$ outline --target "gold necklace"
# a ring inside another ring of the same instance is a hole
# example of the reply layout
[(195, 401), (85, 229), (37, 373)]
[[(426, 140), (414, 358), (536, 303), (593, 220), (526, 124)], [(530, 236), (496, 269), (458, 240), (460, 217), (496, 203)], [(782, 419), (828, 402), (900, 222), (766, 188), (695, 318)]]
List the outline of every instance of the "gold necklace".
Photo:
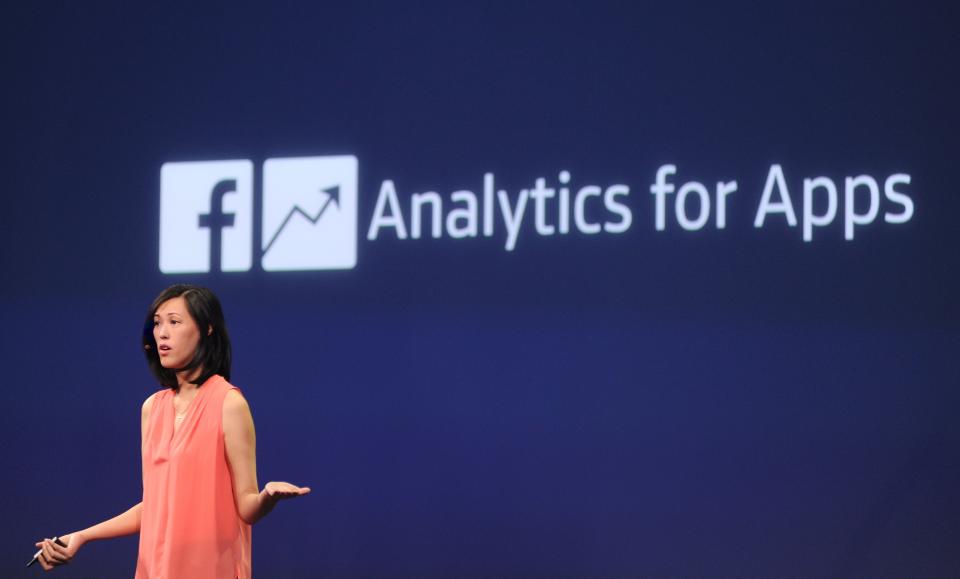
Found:
[(188, 412), (191, 405), (189, 401), (183, 411), (177, 411), (175, 407), (175, 422), (179, 423), (183, 420), (185, 416)]

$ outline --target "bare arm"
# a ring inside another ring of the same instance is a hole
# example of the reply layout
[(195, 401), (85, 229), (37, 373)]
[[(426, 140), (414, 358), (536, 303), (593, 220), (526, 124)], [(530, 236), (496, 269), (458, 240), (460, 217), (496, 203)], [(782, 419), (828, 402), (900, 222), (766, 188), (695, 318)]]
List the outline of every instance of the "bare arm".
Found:
[[(72, 534), (80, 535), (82, 542), (119, 537), (137, 533), (140, 529), (141, 519), (142, 501), (121, 514), (108, 520)], [(143, 404), (141, 411), (141, 444), (144, 441), (153, 401), (155, 395), (150, 395)]]
[(269, 482), (260, 492), (256, 474), (255, 428), (249, 406), (243, 396), (237, 390), (232, 390), (226, 394), (223, 406), (223, 430), (227, 457), (231, 470), (236, 503), (239, 515), (246, 523), (253, 524), (268, 514), (280, 500), (300, 496), (311, 491), (308, 487), (302, 487), (283, 482)]
[[(83, 544), (89, 541), (112, 538), (134, 534), (140, 531), (141, 523), (142, 501), (121, 514), (85, 529), (60, 536), (60, 540), (66, 543), (67, 547), (62, 547), (48, 539), (35, 543), (42, 551), (39, 561), (45, 570), (49, 570), (57, 566), (69, 563)], [(144, 439), (153, 399), (152, 395), (143, 403), (141, 415), (141, 442)]]
[(82, 542), (119, 537), (137, 533), (140, 529), (142, 503), (138, 503), (125, 512), (110, 519), (73, 534), (80, 536)]
[(138, 503), (125, 512), (110, 519), (80, 531), (76, 531), (59, 537), (67, 546), (63, 547), (48, 539), (34, 544), (42, 550), (38, 561), (45, 570), (49, 570), (57, 566), (69, 563), (84, 544), (89, 541), (119, 537), (136, 533), (140, 530), (141, 512), (142, 503)]

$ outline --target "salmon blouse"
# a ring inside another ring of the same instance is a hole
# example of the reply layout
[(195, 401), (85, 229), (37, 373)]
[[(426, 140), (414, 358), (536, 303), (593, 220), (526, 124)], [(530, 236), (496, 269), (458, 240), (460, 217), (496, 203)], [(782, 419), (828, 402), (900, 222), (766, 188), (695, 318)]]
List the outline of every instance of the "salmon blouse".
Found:
[(139, 548), (135, 579), (249, 579), (251, 575), (251, 527), (240, 518), (236, 507), (231, 473), (227, 459), (222, 427), (223, 403), (227, 392), (235, 388), (219, 375), (215, 375), (202, 384), (187, 410), (181, 424), (175, 430), (174, 390), (166, 389), (154, 394), (142, 446), (143, 494)]

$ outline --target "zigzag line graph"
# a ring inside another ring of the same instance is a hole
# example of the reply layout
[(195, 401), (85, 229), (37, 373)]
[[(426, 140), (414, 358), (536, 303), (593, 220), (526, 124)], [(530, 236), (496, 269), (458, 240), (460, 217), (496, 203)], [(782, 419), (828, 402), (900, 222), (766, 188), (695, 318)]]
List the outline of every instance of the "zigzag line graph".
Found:
[(317, 223), (331, 203), (336, 203), (339, 207), (339, 186), (334, 186), (322, 191), (328, 194), (328, 198), (317, 213), (316, 216), (311, 216), (298, 205), (295, 205), (288, 213), (267, 244), (263, 251), (264, 256), (268, 252), (288, 223), (295, 214), (299, 214), (308, 220), (313, 224)]

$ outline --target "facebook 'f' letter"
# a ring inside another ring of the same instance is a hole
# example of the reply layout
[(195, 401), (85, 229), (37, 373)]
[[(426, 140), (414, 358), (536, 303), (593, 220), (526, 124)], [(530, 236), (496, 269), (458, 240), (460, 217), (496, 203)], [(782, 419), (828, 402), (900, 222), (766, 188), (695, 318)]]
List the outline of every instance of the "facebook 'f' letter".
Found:
[(223, 212), (224, 195), (236, 192), (237, 183), (235, 179), (227, 179), (219, 182), (214, 186), (211, 197), (210, 213), (199, 215), (198, 227), (209, 229), (210, 247), (210, 264), (221, 264), (222, 269), (221, 248), (222, 244), (221, 235), (223, 227), (234, 227), (235, 214)]
[(199, 273), (213, 270), (232, 271), (248, 271), (252, 266), (252, 182), (253, 166), (249, 160), (167, 163), (161, 167), (160, 269), (164, 273)]

